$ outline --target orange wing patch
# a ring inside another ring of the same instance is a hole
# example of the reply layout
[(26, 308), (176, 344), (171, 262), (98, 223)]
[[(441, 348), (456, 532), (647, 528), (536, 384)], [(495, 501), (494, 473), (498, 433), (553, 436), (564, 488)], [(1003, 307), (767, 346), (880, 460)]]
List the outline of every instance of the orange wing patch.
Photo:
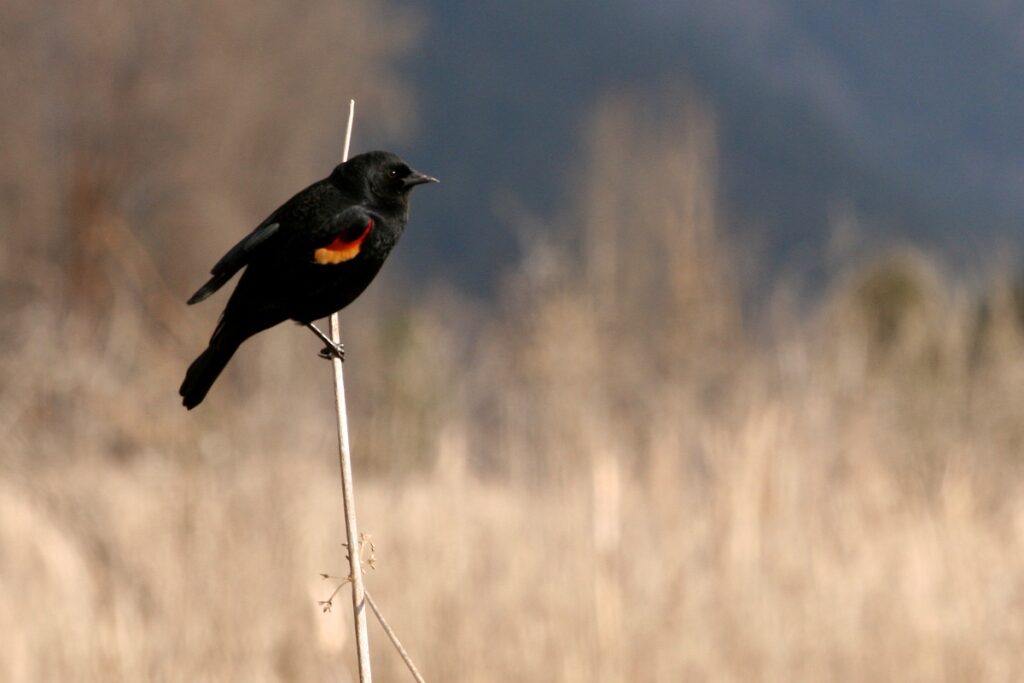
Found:
[(363, 242), (372, 229), (374, 224), (372, 217), (367, 223), (362, 233), (352, 241), (343, 241), (340, 237), (336, 237), (331, 243), (324, 247), (316, 249), (314, 253), (314, 261), (319, 264), (336, 264), (351, 260), (359, 254)]

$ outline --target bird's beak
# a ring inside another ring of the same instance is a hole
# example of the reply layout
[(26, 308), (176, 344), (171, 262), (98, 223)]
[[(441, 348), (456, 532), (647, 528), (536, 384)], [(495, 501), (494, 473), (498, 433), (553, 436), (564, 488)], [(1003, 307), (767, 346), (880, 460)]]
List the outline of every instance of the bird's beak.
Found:
[(407, 188), (410, 188), (419, 185), (429, 183), (435, 183), (439, 182), (437, 178), (415, 171), (414, 171), (404, 178), (404, 183)]

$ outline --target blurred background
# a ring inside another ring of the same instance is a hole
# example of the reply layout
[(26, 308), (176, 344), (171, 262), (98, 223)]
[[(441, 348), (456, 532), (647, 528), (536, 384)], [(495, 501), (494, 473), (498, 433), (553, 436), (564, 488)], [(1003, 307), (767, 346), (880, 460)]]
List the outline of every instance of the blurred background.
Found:
[[(309, 332), (285, 324), (247, 342), (203, 405), (187, 414), (175, 393), (187, 364), (205, 345), (226, 297), (190, 309), (183, 304), (222, 253), (294, 192), (326, 174), (339, 159), (348, 98), (358, 100), (353, 152), (388, 147), (443, 182), (415, 193), (411, 227), (375, 285), (342, 315), (360, 521), (376, 545), (369, 587), (429, 681), (1007, 681), (1024, 679), (1024, 295), (1018, 256), (1024, 229), (1024, 7), (1016, 2), (729, 0), (540, 3), (216, 0), (6, 0), (0, 7), (0, 313), (0, 679), (8, 681), (352, 681), (355, 662), (347, 597), (321, 612), (345, 567), (330, 371)], [(375, 673), (383, 680), (403, 680), (402, 665), (373, 624)]]

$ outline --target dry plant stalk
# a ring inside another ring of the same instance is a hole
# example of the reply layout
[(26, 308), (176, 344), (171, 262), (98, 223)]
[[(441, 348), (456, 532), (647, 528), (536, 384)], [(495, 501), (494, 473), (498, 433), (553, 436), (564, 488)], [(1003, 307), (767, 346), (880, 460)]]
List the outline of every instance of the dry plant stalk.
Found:
[(389, 638), (413, 677), (419, 683), (425, 683), (425, 681), (394, 631), (386, 620), (368, 591), (365, 594), (366, 599), (386, 634)]
[[(332, 359), (334, 378), (339, 445), (339, 456), (349, 564), (352, 589), (352, 599), (358, 657), (359, 683), (369, 683), (372, 679), (366, 613), (365, 591), (359, 550), (360, 546), (355, 509), (354, 492), (342, 360), (335, 355)], [(349, 114), (343, 152), (343, 162), (348, 160), (354, 114), (354, 100), (350, 100)], [(335, 344), (340, 344), (340, 329), (339, 316), (337, 312), (330, 316), (330, 335)]]

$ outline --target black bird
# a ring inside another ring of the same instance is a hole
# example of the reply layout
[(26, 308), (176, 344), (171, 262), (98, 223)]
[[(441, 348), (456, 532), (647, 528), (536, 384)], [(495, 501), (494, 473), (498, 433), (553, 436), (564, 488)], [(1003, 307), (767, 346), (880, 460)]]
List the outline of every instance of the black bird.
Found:
[(414, 186), (437, 181), (432, 177), (415, 171), (392, 152), (376, 151), (358, 155), (334, 168), (330, 176), (310, 186), (289, 199), (221, 258), (211, 270), (212, 277), (188, 301), (189, 305), (203, 301), (241, 270), (245, 269), (211, 337), (208, 348), (189, 366), (179, 392), (188, 410), (199, 404), (241, 343), (253, 335), (289, 319), (308, 325), (327, 346), (320, 355), (343, 357), (343, 351), (311, 323), (342, 309), (360, 295), (374, 278), (405, 228), (409, 215), (409, 197)]

